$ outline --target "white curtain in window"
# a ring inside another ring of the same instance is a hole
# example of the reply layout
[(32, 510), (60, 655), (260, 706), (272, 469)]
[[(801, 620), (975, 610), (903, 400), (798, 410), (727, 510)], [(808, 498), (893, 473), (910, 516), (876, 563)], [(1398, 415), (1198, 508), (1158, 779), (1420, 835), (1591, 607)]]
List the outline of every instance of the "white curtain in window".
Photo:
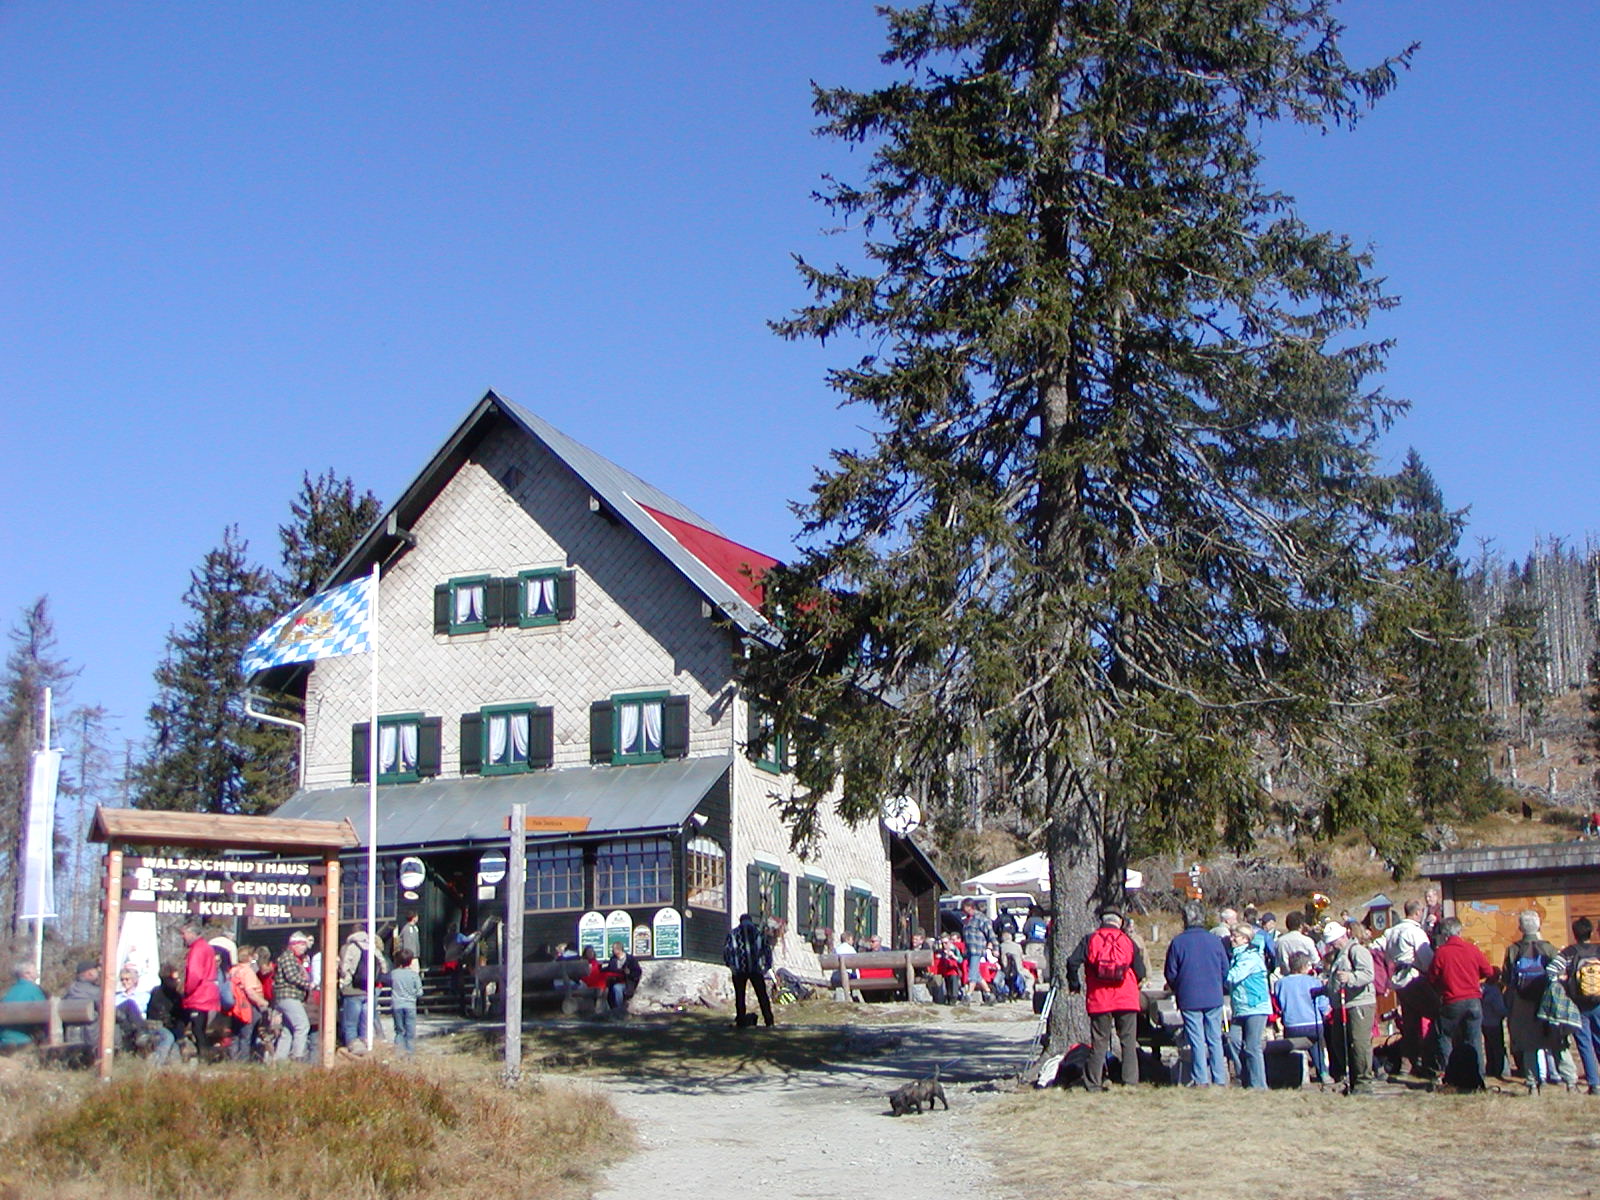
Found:
[(644, 729), (644, 738), (643, 751), (649, 753), (659, 752), (661, 748), (662, 720), (662, 704), (658, 701), (645, 703), (639, 706), (642, 712)]
[(379, 769), (381, 774), (392, 774), (398, 770), (396, 758), (398, 744), (397, 727), (392, 725), (380, 725), (379, 750)]
[(508, 715), (507, 723), (510, 733), (512, 749), (511, 762), (526, 763), (529, 757), (530, 716), (526, 711)]
[(502, 765), (505, 761), (505, 753), (507, 741), (507, 726), (508, 720), (505, 715), (491, 715), (489, 719), (489, 763)]
[(482, 584), (461, 585), (455, 588), (455, 624), (475, 623), (483, 621), (484, 588)]
[(640, 711), (642, 706), (638, 704), (623, 704), (618, 707), (619, 719), (619, 741), (620, 753), (627, 754), (639, 753), (641, 748), (638, 744), (640, 732)]
[(552, 616), (556, 610), (556, 578), (551, 576), (529, 578), (527, 582), (527, 611), (529, 616)]
[(419, 734), (419, 726), (413, 723), (398, 726), (400, 759), (399, 771), (416, 771)]

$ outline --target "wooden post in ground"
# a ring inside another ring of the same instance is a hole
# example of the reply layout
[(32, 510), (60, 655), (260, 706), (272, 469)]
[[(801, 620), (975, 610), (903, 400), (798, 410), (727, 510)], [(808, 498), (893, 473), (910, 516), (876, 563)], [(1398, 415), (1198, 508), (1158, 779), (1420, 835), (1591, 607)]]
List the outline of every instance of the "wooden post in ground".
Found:
[(336, 851), (329, 850), (324, 854), (325, 882), (325, 905), (322, 930), (322, 995), (319, 1042), (320, 1065), (326, 1069), (333, 1066), (337, 1041), (338, 971), (338, 918), (341, 889), (341, 864)]
[(504, 958), (505, 974), (503, 994), (505, 1010), (505, 1075), (508, 1080), (515, 1080), (522, 1058), (521, 1034), (522, 1030), (523, 988), (524, 899), (526, 859), (526, 805), (518, 802), (511, 807), (505, 918), (506, 942)]
[(101, 1081), (108, 1082), (111, 1077), (115, 1027), (114, 1000), (118, 966), (114, 962), (120, 930), (122, 881), (124, 850), (120, 844), (111, 844), (106, 857), (106, 894), (104, 904), (104, 924), (101, 961), (101, 995), (98, 1028), (98, 1073)]

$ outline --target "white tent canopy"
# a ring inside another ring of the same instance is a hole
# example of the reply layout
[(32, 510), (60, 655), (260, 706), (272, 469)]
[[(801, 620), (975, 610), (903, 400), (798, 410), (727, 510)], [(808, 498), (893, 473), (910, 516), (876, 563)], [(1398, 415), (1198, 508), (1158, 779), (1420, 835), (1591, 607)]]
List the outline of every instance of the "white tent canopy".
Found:
[[(1048, 864), (1044, 852), (1038, 852), (963, 881), (960, 886), (962, 891), (971, 894), (982, 894), (1006, 891), (1024, 891), (1041, 897), (1049, 894), (1050, 886)], [(1142, 873), (1128, 868), (1125, 877), (1125, 888), (1132, 891), (1142, 888)]]

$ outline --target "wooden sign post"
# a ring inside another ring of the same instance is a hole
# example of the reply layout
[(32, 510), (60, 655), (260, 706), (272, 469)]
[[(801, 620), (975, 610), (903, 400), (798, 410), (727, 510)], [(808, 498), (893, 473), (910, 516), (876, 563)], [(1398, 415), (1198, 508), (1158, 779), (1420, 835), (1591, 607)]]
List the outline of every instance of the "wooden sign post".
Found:
[[(187, 914), (198, 921), (209, 915), (241, 916), (259, 911), (286, 916), (322, 917), (323, 956), (321, 1066), (333, 1066), (338, 947), (339, 852), (360, 845), (352, 823), (174, 812), (96, 808), (89, 840), (107, 843), (98, 1048), (99, 1077), (108, 1081), (111, 1075), (115, 1029), (114, 1002), (119, 963), (114, 963), (124, 909)], [(320, 856), (323, 875), (321, 903), (314, 908), (294, 901), (315, 897), (316, 887), (297, 878), (310, 873), (310, 864), (277, 864), (248, 859), (165, 856), (134, 861), (150, 870), (156, 899), (123, 900), (128, 847), (181, 847), (214, 855), (236, 852)], [(224, 884), (215, 876), (259, 875), (264, 879), (252, 885)]]

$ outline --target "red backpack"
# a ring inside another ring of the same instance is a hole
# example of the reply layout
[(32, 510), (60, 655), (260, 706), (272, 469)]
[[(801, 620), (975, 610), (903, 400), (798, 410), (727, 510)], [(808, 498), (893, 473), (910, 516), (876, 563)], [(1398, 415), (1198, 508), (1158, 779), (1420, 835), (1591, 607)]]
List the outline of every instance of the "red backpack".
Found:
[(1134, 960), (1135, 948), (1131, 938), (1121, 929), (1109, 926), (1102, 926), (1091, 934), (1088, 941), (1085, 958), (1090, 977), (1101, 984), (1116, 985), (1122, 983)]
[(1380, 996), (1387, 995), (1393, 990), (1392, 981), (1393, 969), (1387, 955), (1380, 947), (1369, 947), (1373, 962), (1375, 994)]

